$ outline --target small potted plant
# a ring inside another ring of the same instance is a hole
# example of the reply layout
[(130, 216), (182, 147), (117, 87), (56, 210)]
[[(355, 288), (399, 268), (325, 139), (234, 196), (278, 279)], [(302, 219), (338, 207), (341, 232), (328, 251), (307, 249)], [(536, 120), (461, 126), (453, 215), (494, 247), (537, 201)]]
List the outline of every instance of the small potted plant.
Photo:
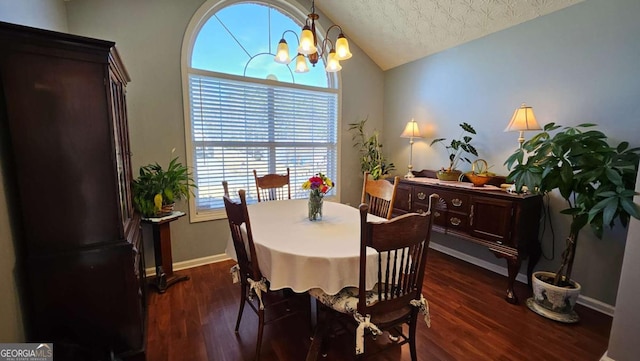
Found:
[(192, 192), (196, 186), (187, 167), (178, 161), (178, 157), (174, 157), (170, 162), (166, 170), (161, 167), (158, 163), (155, 163), (140, 167), (139, 173), (139, 177), (133, 181), (133, 201), (135, 209), (145, 217), (156, 217), (166, 215), (172, 213), (175, 201), (183, 199), (188, 199)]
[(443, 145), (448, 154), (449, 163), (448, 167), (442, 167), (437, 173), (437, 177), (442, 180), (458, 180), (462, 172), (456, 168), (460, 160), (471, 164), (471, 160), (464, 154), (471, 154), (475, 156), (479, 156), (474, 146), (470, 144), (472, 138), (469, 134), (476, 134), (475, 130), (469, 123), (464, 122), (458, 125), (463, 129), (458, 139), (452, 139), (449, 145), (445, 145), (446, 138), (437, 138), (432, 141), (430, 145), (439, 144)]
[[(548, 272), (535, 272), (532, 277), (534, 297), (527, 301), (527, 305), (535, 312), (552, 319), (563, 322), (576, 322), (578, 317), (573, 308), (580, 292), (580, 284), (571, 279), (571, 275), (579, 233), (588, 224), (598, 238), (602, 238), (604, 226), (613, 227), (617, 220), (622, 225), (626, 227), (631, 217), (640, 218), (639, 206), (633, 202), (635, 182), (640, 158), (640, 148), (629, 148), (628, 142), (622, 142), (615, 147), (609, 145), (605, 134), (592, 128), (595, 124), (583, 124), (573, 127), (564, 127), (551, 123), (545, 126), (542, 132), (523, 144), (522, 148), (513, 153), (504, 164), (511, 170), (507, 180), (515, 183), (516, 192), (522, 190), (525, 185), (533, 193), (547, 193), (557, 189), (569, 207), (560, 212), (571, 217), (570, 231), (566, 238), (566, 247), (561, 257), (559, 269), (554, 273)], [(525, 154), (529, 155), (524, 163)]]
[(389, 175), (389, 172), (395, 169), (394, 164), (389, 162), (386, 160), (382, 150), (382, 145), (379, 141), (379, 135), (377, 131), (373, 131), (373, 135), (369, 136), (365, 133), (364, 128), (368, 118), (366, 118), (358, 122), (349, 124), (349, 131), (355, 131), (352, 138), (354, 142), (354, 147), (359, 147), (359, 151), (361, 168), (361, 173), (368, 172), (374, 180), (384, 178)]

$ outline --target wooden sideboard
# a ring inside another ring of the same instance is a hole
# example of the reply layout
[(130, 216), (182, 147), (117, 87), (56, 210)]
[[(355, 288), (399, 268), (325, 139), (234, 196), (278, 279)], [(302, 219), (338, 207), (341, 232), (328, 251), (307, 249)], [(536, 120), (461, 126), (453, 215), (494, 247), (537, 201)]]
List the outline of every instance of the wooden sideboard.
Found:
[(400, 180), (394, 206), (394, 216), (410, 212), (425, 212), (428, 208), (429, 195), (436, 192), (440, 198), (434, 209), (434, 231), (455, 236), (485, 246), (498, 257), (506, 259), (508, 268), (508, 282), (506, 294), (506, 301), (517, 304), (518, 300), (514, 292), (513, 285), (523, 259), (529, 258), (527, 273), (529, 281), (534, 266), (538, 262), (541, 252), (538, 236), (539, 222), (541, 214), (542, 198), (537, 195), (520, 195), (508, 193), (496, 186), (475, 187), (469, 182), (446, 182), (426, 177), (418, 177)]

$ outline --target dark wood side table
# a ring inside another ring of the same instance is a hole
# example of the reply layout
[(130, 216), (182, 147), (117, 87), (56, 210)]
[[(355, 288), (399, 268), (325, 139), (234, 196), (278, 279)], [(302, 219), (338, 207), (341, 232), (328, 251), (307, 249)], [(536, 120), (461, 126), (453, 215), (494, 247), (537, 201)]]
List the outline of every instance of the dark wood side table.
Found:
[(168, 215), (163, 217), (153, 218), (144, 218), (141, 220), (145, 223), (151, 224), (153, 233), (154, 249), (156, 273), (155, 278), (149, 283), (157, 289), (159, 293), (163, 293), (172, 285), (178, 282), (188, 280), (189, 276), (181, 276), (173, 273), (171, 246), (171, 240), (170, 223), (185, 215), (185, 212), (175, 211)]

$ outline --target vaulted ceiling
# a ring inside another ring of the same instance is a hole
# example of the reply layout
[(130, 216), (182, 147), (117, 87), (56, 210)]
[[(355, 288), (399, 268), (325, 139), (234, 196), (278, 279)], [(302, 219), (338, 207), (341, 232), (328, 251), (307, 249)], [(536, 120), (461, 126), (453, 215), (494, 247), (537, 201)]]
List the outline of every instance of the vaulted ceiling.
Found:
[(353, 41), (364, 51), (384, 70), (392, 68), (507, 28), (578, 3), (585, 0), (317, 0), (315, 6), (337, 24), (341, 26), (347, 38)]

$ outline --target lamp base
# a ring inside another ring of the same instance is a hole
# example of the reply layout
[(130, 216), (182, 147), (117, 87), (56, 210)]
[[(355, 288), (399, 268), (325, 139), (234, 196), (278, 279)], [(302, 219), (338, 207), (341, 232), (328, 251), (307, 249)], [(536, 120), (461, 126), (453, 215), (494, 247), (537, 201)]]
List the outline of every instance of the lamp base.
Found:
[(404, 175), (404, 178), (413, 178), (415, 177), (411, 170), (409, 170), (407, 174)]

